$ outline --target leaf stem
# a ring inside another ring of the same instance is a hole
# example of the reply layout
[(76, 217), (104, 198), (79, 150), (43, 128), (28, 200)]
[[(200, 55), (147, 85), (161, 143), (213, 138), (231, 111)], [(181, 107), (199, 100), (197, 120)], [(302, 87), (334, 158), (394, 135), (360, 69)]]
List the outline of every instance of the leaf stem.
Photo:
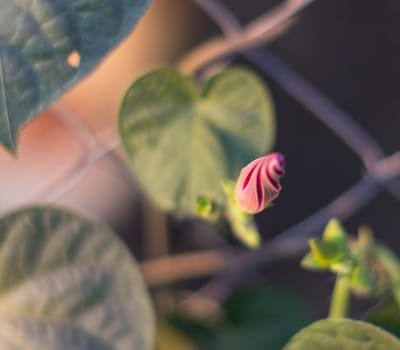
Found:
[(333, 291), (330, 308), (329, 314), (328, 318), (332, 319), (343, 318), (347, 317), (350, 297), (350, 291), (347, 280), (344, 276), (338, 275), (337, 276), (335, 284)]

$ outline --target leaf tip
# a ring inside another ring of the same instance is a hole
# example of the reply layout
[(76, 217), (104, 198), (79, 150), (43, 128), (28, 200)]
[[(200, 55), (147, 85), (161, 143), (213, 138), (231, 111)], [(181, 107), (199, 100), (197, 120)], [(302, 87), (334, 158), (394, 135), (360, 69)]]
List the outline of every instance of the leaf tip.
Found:
[(15, 158), (17, 158), (17, 146), (16, 137), (12, 135), (10, 135), (10, 137), (6, 140), (3, 139), (2, 141), (0, 138), (0, 144), (2, 144), (9, 153)]

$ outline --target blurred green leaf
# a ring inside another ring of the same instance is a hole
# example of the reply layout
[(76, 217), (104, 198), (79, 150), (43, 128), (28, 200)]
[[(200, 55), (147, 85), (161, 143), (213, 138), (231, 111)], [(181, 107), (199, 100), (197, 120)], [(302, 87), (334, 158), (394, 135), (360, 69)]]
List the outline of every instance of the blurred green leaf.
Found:
[(30, 1), (4, 0), (0, 3), (0, 124), (0, 143), (15, 151), (18, 128), (47, 107), (73, 84), (78, 81), (97, 65), (107, 52), (128, 34), (149, 5), (150, 0), (42, 0)]
[(375, 289), (377, 290), (377, 294), (381, 294), (384, 292), (390, 291), (392, 294), (398, 305), (400, 305), (400, 261), (395, 253), (383, 244), (375, 244), (368, 257), (366, 260), (369, 268), (374, 274)]
[(311, 251), (314, 256), (315, 260), (322, 266), (330, 267), (331, 265), (341, 261), (345, 257), (345, 252), (341, 248), (336, 242), (325, 241), (318, 238), (309, 241), (309, 246), (310, 244)]
[(135, 262), (127, 249), (108, 227), (64, 210), (47, 207), (34, 207), (12, 213), (0, 219), (0, 349), (5, 350), (17, 349), (32, 350), (58, 350), (62, 349), (79, 350), (145, 350), (153, 348), (153, 318), (148, 296)]
[(392, 298), (386, 298), (379, 303), (367, 312), (364, 318), (364, 320), (375, 325), (384, 329), (398, 337), (400, 337), (400, 309), (395, 300), (391, 297)]
[(346, 319), (329, 319), (316, 322), (296, 334), (282, 350), (368, 350), (400, 350), (400, 341), (385, 331), (370, 324), (363, 322)]
[(209, 350), (240, 350), (244, 349), (259, 350), (281, 350), (282, 347), (295, 332), (309, 323), (310, 319), (308, 310), (295, 296), (285, 290), (278, 288), (264, 287), (247, 290), (232, 297), (223, 307), (226, 317), (217, 324), (208, 325), (183, 317), (174, 317), (172, 324), (194, 340), (200, 349)]
[(378, 244), (380, 245), (375, 245), (374, 249), (374, 253), (378, 264), (383, 268), (388, 275), (391, 282), (393, 286), (398, 287), (400, 286), (400, 261), (396, 254), (387, 247), (382, 244)]
[(375, 282), (370, 270), (369, 270), (367, 266), (361, 265), (355, 267), (351, 274), (349, 278), (351, 287), (353, 292), (358, 295), (362, 295), (369, 296), (375, 292)]
[(130, 160), (131, 167), (137, 179), (152, 200), (163, 209), (182, 212), (191, 215), (197, 215), (197, 198), (208, 197), (219, 205), (225, 205), (225, 198), (220, 185), (221, 179), (236, 179), (242, 167), (250, 161), (271, 149), (275, 136), (275, 124), (271, 98), (262, 81), (255, 74), (243, 69), (233, 68), (222, 71), (209, 80), (201, 91), (193, 84), (192, 80), (173, 69), (161, 69), (148, 73), (134, 82), (128, 90), (122, 103), (119, 119), (120, 136)]
[(217, 222), (220, 216), (220, 209), (214, 201), (210, 198), (203, 196), (199, 196), (197, 199), (197, 209), (196, 211), (199, 216), (204, 219), (211, 222)]
[(364, 254), (370, 251), (374, 244), (374, 237), (372, 229), (370, 227), (363, 225), (361, 225), (358, 230), (358, 239), (356, 247), (356, 253), (358, 250), (361, 254), (364, 253)]
[(303, 258), (301, 261), (301, 266), (306, 269), (314, 270), (318, 271), (319, 270), (323, 271), (328, 269), (328, 266), (325, 264), (322, 265), (315, 257), (316, 256), (312, 253), (314, 252), (308, 252)]
[(233, 234), (234, 234), (237, 239), (249, 248), (254, 249), (260, 247), (261, 240), (259, 232), (254, 221), (254, 215), (244, 212), (237, 203), (235, 199), (235, 181), (225, 180), (221, 182), (222, 188), (226, 196), (225, 216), (229, 223)]
[(326, 226), (323, 233), (323, 240), (327, 242), (334, 242), (343, 250), (345, 250), (347, 245), (347, 234), (340, 222), (336, 219), (331, 219)]
[(331, 270), (338, 273), (348, 273), (350, 268), (349, 264), (346, 260), (348, 254), (347, 241), (347, 234), (337, 219), (331, 219), (326, 226), (322, 235), (322, 238), (314, 238), (309, 241), (310, 251), (302, 260), (301, 264), (304, 268), (316, 270)]
[(195, 345), (184, 335), (180, 332), (173, 328), (174, 327), (169, 326), (167, 322), (160, 322), (157, 328), (156, 345), (156, 350), (196, 350)]

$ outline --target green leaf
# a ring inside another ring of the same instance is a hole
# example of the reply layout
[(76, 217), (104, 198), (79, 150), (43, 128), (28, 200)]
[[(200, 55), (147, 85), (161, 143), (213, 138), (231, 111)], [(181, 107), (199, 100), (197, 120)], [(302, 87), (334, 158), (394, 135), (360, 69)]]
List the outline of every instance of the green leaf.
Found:
[(313, 252), (311, 251), (306, 254), (301, 261), (301, 266), (306, 269), (320, 271), (328, 270), (329, 269), (329, 265), (323, 264), (320, 263), (316, 258)]
[(124, 147), (128, 154), (133, 172), (141, 185), (154, 202), (164, 209), (196, 215), (198, 197), (209, 197), (218, 204), (225, 204), (225, 198), (220, 185), (221, 179), (236, 179), (242, 167), (255, 158), (271, 149), (275, 135), (274, 117), (271, 99), (262, 82), (252, 73), (246, 70), (236, 68), (222, 71), (209, 80), (201, 92), (189, 78), (172, 69), (162, 69), (148, 73), (133, 83), (126, 94), (121, 107), (119, 121), (120, 133)]
[(349, 281), (351, 284), (352, 292), (359, 296), (369, 296), (374, 294), (375, 290), (379, 289), (377, 288), (373, 273), (371, 269), (366, 266), (360, 264), (360, 265), (354, 268), (349, 277)]
[[(101, 59), (129, 32), (149, 5), (150, 0), (40, 0), (30, 1), (2, 0), (0, 16), (0, 143), (11, 150), (15, 150), (18, 129), (25, 123), (48, 106), (72, 85), (83, 77), (98, 64)], [(70, 59), (75, 56), (76, 63), (71, 63)]]
[(331, 219), (326, 226), (323, 233), (323, 240), (327, 242), (329, 242), (336, 243), (343, 251), (346, 249), (347, 243), (347, 236), (346, 232), (340, 223), (337, 219)]
[(261, 241), (260, 235), (255, 223), (252, 215), (236, 210), (234, 214), (230, 214), (230, 223), (232, 231), (236, 238), (241, 242), (247, 247), (251, 249), (256, 249), (260, 247)]
[(238, 240), (248, 247), (248, 248), (255, 249), (259, 247), (261, 242), (261, 238), (258, 230), (254, 221), (254, 215), (244, 212), (237, 203), (235, 199), (235, 183), (232, 181), (226, 180), (221, 182), (222, 188), (226, 196), (227, 201), (225, 211), (225, 215), (230, 225), (232, 232)]
[(333, 264), (341, 261), (344, 256), (344, 251), (340, 249), (340, 248), (336, 242), (332, 242), (323, 240), (317, 238), (309, 241), (309, 244), (316, 261), (322, 266), (330, 267)]
[(258, 350), (281, 350), (283, 346), (294, 333), (309, 323), (309, 313), (306, 307), (296, 296), (281, 288), (265, 287), (257, 287), (237, 294), (229, 299), (223, 306), (225, 318), (218, 323), (211, 326), (182, 317), (173, 319), (172, 324), (196, 342), (200, 350), (241, 350), (245, 349)]
[(375, 325), (380, 327), (384, 329), (398, 337), (400, 337), (400, 308), (397, 304), (394, 298), (386, 298), (371, 309), (367, 313), (364, 318), (364, 320)]
[(322, 238), (317, 238), (309, 240), (309, 245), (311, 250), (302, 260), (301, 265), (305, 268), (316, 270), (332, 270), (333, 272), (346, 273), (350, 272), (349, 261), (346, 260), (348, 254), (347, 241), (347, 234), (337, 219), (331, 219), (326, 226), (323, 233)]
[(363, 225), (361, 225), (358, 230), (358, 238), (357, 243), (355, 246), (355, 253), (359, 254), (368, 254), (371, 250), (372, 247), (373, 249), (374, 241), (374, 237), (372, 229), (370, 227)]
[[(377, 244), (374, 248), (374, 252), (376, 257), (377, 263), (379, 263), (389, 277), (393, 286), (398, 287), (400, 286), (400, 261), (394, 252), (387, 247), (382, 244)], [(399, 301), (400, 304), (400, 298)]]
[(346, 319), (329, 319), (316, 322), (296, 334), (282, 350), (363, 350), (396, 350), (400, 349), (400, 341), (387, 332), (368, 323)]
[(217, 222), (220, 217), (220, 209), (212, 199), (204, 196), (201, 196), (197, 198), (197, 209), (196, 211), (199, 216), (204, 219), (210, 222), (215, 223)]
[(30, 350), (57, 350), (61, 349), (82, 350), (146, 350), (152, 348), (153, 320), (149, 299), (137, 267), (128, 250), (107, 226), (60, 209), (45, 207), (34, 207), (15, 212), (0, 219), (0, 349), (5, 350), (17, 349)]

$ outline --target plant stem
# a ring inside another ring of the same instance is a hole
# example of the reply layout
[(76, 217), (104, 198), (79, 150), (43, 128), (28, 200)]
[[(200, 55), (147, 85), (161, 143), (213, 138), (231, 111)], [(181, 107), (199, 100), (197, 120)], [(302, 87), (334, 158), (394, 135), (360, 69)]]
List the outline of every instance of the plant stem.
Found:
[(343, 276), (337, 275), (337, 276), (332, 296), (329, 314), (328, 318), (333, 319), (340, 318), (344, 318), (347, 316), (350, 296), (350, 292), (347, 279)]

